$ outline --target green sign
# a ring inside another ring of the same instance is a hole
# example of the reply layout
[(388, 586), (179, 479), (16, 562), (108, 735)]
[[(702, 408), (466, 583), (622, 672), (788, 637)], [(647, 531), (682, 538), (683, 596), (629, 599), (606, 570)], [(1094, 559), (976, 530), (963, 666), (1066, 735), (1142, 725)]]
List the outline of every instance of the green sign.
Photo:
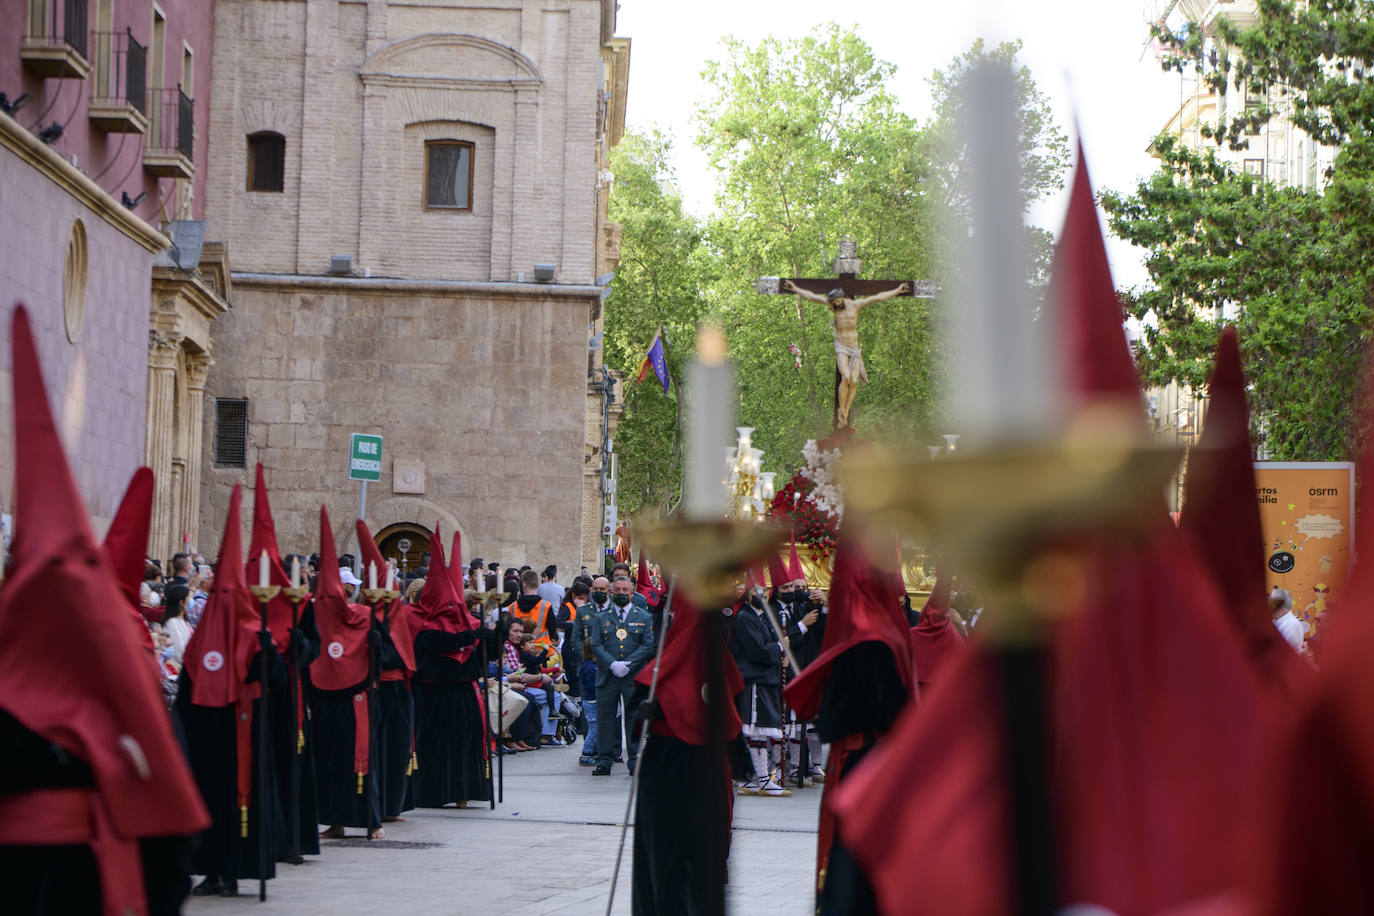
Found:
[(355, 434), (351, 436), (349, 479), (368, 481), (379, 481), (382, 469), (382, 436)]

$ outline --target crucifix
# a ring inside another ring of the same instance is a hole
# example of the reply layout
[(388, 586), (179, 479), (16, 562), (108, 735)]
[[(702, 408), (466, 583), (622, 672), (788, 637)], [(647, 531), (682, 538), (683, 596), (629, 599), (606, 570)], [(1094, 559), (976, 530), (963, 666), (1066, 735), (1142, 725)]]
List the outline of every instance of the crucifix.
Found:
[(869, 381), (858, 342), (857, 319), (859, 311), (866, 306), (899, 296), (933, 299), (940, 288), (932, 281), (906, 281), (858, 279), (861, 264), (854, 239), (846, 238), (840, 242), (839, 253), (834, 262), (836, 278), (795, 278), (759, 277), (756, 287), (757, 293), (767, 295), (790, 293), (830, 306), (833, 318), (836, 365), (833, 425), (836, 430), (850, 425), (850, 411), (860, 382)]

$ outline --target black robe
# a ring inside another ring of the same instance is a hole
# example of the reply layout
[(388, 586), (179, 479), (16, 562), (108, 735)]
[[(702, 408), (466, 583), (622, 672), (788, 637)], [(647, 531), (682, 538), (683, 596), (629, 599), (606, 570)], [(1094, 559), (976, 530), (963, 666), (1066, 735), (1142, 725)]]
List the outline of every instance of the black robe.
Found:
[[(376, 707), (378, 711), (377, 750), (374, 758), (377, 769), (377, 781), (381, 795), (381, 812), (384, 817), (395, 817), (414, 807), (411, 792), (410, 766), (413, 749), (413, 705), (411, 689), (405, 679), (381, 681), (378, 690)], [(387, 629), (383, 626), (382, 671), (404, 671), (405, 667)]]
[[(299, 700), (304, 706), (306, 711), (299, 731), (292, 716), (291, 701), (288, 689), (283, 689), (278, 697), (274, 696), (269, 712), (277, 757), (281, 764), (278, 770), (278, 789), (287, 826), (287, 842), (282, 848), (282, 861), (290, 855), (290, 828), (292, 767), (297, 766), (299, 774), (299, 842), (301, 855), (319, 855), (320, 849), (317, 831), (319, 822), (313, 734), (309, 711), (310, 688), (308, 674), (309, 666), (319, 655), (320, 639), (314, 620), (313, 605), (308, 603), (302, 609), (299, 628), (298, 669), (301, 684)], [(290, 649), (285, 658), (289, 665)]]
[[(188, 668), (182, 670), (175, 707), (186, 737), (190, 766), (212, 820), (211, 826), (196, 836), (191, 872), (225, 880), (259, 878), (260, 841), (267, 843), (267, 873), (260, 877), (275, 878), (275, 863), (285, 852), (287, 830), (278, 793), (276, 744), (269, 740), (267, 761), (268, 777), (265, 788), (259, 778), (257, 730), (259, 726), (261, 699), (252, 702), (251, 745), (251, 781), (247, 836), (241, 836), (241, 817), (237, 799), (236, 707), (200, 707), (191, 702), (193, 686)], [(272, 648), (269, 659), (269, 705), (285, 704), (286, 668), (279, 654)], [(259, 678), (259, 656), (255, 654), (247, 669), (246, 682), (255, 684)], [(265, 811), (267, 830), (260, 829)]]
[[(381, 704), (376, 692), (365, 691), (366, 680), (343, 690), (325, 690), (315, 687), (313, 702), (313, 725), (317, 747), (316, 762), (320, 823), (335, 826), (375, 829), (381, 827), (379, 728)], [(369, 745), (368, 772), (360, 782), (355, 766), (356, 707), (361, 703), (368, 703)], [(400, 665), (394, 646), (383, 640), (380, 650), (380, 662), (383, 667)]]
[[(823, 741), (832, 742), (857, 734), (864, 736), (862, 746), (848, 753), (836, 781), (841, 784), (877, 742), (878, 738), (889, 730), (909, 699), (909, 693), (899, 676), (890, 648), (881, 642), (863, 642), (843, 653), (837, 658), (823, 691), (816, 722), (819, 735)], [(818, 902), (818, 912), (827, 916), (852, 916), (877, 912), (873, 890), (867, 878), (842, 843), (837, 826), (831, 848), (824, 881)], [(826, 792), (833, 787), (827, 782)]]
[[(482, 662), (478, 631), (465, 631), (453, 634), (428, 629), (415, 637), (416, 674), (413, 682), (416, 766), (411, 779), (414, 806), (434, 808), (461, 801), (487, 800), (491, 798), (483, 749), (487, 728), (477, 694)], [(475, 649), (465, 663), (449, 658), (446, 654), (471, 645)]]
[[(0, 887), (4, 887), (4, 911), (36, 916), (100, 916), (102, 909), (101, 885), (95, 856), (88, 844), (64, 845), (0, 846)], [(18, 795), (29, 791), (71, 788), (94, 789), (94, 775), (87, 764), (70, 756), (66, 751), (26, 729), (6, 711), (0, 709), (0, 796)], [(145, 894), (150, 916), (177, 916), (190, 888), (190, 837), (158, 837), (139, 840)]]
[(712, 762), (708, 747), (691, 745), (671, 736), (656, 733), (649, 735), (637, 763), (640, 782), (636, 806), (632, 890), (632, 913), (636, 916), (692, 916), (719, 911), (711, 902), (721, 900), (725, 862), (729, 849), (729, 809), (732, 791), (723, 759)]
[(747, 605), (736, 613), (731, 629), (730, 647), (744, 681), (744, 689), (736, 699), (737, 709), (747, 732), (750, 726), (759, 729), (782, 729), (782, 653), (779, 636), (765, 616)]

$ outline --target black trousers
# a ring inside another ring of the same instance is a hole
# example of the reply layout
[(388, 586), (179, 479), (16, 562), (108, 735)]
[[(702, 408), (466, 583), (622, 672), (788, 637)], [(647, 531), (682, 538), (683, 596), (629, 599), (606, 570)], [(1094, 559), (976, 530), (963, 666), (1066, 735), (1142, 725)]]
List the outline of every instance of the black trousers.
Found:
[(620, 678), (609, 675), (597, 688), (598, 730), (597, 765), (612, 765), (619, 740), (621, 722), (615, 715), (617, 703), (622, 700), (624, 705), (623, 719), (627, 736), (625, 754), (627, 765), (633, 770), (638, 752), (638, 741), (635, 732), (635, 711), (637, 707), (636, 684), (633, 674)]

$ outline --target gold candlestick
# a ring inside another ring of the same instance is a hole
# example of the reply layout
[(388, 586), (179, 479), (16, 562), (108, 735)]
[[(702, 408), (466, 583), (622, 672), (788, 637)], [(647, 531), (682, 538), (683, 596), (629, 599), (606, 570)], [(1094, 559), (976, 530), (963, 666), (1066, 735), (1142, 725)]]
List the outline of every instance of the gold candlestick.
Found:
[(277, 585), (254, 585), (249, 588), (251, 593), (260, 603), (264, 603), (268, 602), (274, 598), (282, 591), (282, 587)]
[(294, 603), (298, 603), (304, 599), (308, 594), (308, 588), (302, 584), (298, 586), (290, 586), (282, 588), (281, 591), (286, 597)]

